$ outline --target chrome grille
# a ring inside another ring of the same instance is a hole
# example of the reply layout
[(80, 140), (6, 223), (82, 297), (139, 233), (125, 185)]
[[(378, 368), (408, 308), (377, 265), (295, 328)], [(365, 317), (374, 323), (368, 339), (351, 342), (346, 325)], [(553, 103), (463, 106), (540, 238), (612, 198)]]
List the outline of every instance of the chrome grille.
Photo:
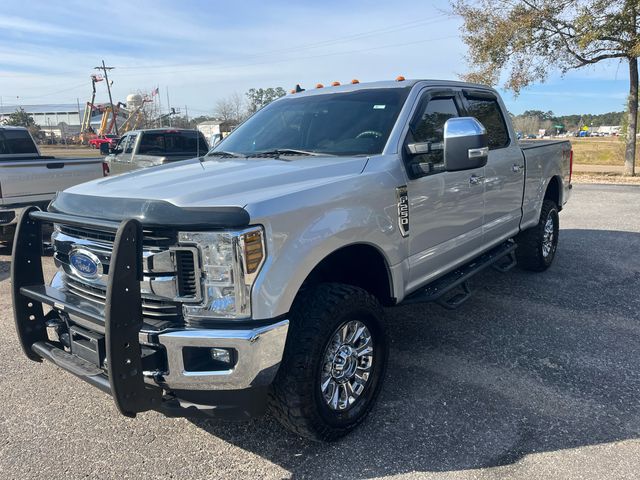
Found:
[[(156, 235), (149, 240), (145, 236), (143, 243), (143, 280), (141, 284), (141, 296), (176, 302), (196, 302), (201, 300), (200, 276), (197, 249), (191, 246), (178, 246), (158, 247), (159, 241), (168, 242), (170, 237), (160, 237)], [(100, 239), (87, 237), (87, 231), (58, 225), (51, 239), (55, 250), (54, 257), (56, 265), (68, 276), (91, 286), (106, 288), (110, 267), (113, 244), (108, 242), (108, 232)], [(75, 270), (71, 263), (70, 255), (75, 251), (84, 251), (94, 255), (100, 265), (97, 277), (89, 279)], [(149, 242), (157, 246), (148, 246)]]
[[(159, 319), (171, 321), (175, 321), (179, 320), (179, 308), (176, 304), (152, 299), (143, 298), (142, 303), (143, 317), (146, 319)], [(63, 280), (68, 292), (78, 296), (86, 300), (97, 303), (104, 307), (106, 300), (106, 290), (77, 280), (67, 275)]]
[[(146, 323), (168, 326), (183, 323), (182, 302), (198, 302), (201, 298), (199, 263), (196, 248), (177, 246), (176, 234), (145, 230), (143, 240), (143, 278), (141, 284), (141, 298), (143, 318)], [(57, 224), (52, 239), (55, 251), (54, 260), (61, 272), (59, 288), (92, 304), (99, 310), (104, 310), (111, 257), (115, 235), (109, 232)], [(94, 278), (87, 278), (72, 265), (70, 256), (74, 251), (85, 252), (94, 255), (99, 264), (98, 275)]]

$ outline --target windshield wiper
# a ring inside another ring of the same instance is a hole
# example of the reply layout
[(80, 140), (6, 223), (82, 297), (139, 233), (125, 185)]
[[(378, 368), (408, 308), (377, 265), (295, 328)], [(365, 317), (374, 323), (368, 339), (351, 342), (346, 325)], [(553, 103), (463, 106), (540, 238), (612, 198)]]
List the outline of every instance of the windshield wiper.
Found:
[(277, 149), (269, 150), (254, 152), (253, 154), (249, 154), (249, 156), (266, 156), (275, 155), (277, 158), (281, 155), (296, 155), (319, 156), (336, 156), (332, 154), (311, 151), (294, 149), (284, 148), (281, 149)]
[(205, 155), (206, 157), (211, 156), (222, 156), (227, 157), (242, 158), (246, 158), (246, 156), (239, 153), (227, 151), (211, 151), (213, 152), (209, 152)]

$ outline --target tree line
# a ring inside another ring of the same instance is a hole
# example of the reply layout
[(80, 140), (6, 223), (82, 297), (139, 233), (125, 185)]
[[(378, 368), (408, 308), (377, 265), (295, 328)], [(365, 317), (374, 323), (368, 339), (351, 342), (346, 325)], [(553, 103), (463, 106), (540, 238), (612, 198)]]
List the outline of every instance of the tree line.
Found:
[(577, 131), (584, 126), (596, 128), (604, 125), (611, 126), (619, 126), (625, 123), (626, 112), (611, 112), (600, 114), (589, 114), (555, 115), (552, 111), (528, 110), (518, 115), (511, 114), (512, 122), (516, 131), (526, 134), (537, 134), (540, 129), (544, 129), (548, 131), (554, 131), (558, 130), (565, 132)]

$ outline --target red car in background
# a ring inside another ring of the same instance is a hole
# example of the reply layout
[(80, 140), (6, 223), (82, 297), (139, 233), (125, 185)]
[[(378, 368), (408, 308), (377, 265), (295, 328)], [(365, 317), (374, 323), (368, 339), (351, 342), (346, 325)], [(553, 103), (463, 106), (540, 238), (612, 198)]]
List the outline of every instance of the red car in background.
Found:
[(101, 144), (108, 143), (110, 148), (114, 148), (118, 142), (119, 138), (117, 135), (109, 134), (100, 136), (90, 139), (88, 142), (89, 145), (99, 150)]

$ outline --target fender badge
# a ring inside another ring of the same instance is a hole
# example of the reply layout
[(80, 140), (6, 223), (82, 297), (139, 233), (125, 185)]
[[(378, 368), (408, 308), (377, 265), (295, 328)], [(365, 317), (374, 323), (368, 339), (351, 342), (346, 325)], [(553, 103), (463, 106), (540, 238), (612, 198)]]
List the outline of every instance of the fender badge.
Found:
[(403, 237), (407, 237), (409, 234), (409, 212), (408, 193), (407, 186), (405, 185), (396, 188), (396, 192), (398, 212), (398, 224), (400, 232)]

